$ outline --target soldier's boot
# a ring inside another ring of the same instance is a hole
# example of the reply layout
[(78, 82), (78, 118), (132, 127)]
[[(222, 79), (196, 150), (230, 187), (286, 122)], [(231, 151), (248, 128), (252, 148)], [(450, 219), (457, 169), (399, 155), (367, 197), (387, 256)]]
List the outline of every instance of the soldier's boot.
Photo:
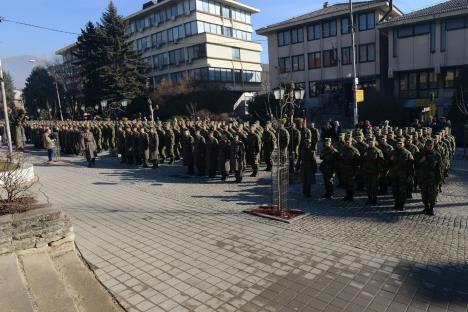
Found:
[(226, 181), (227, 177), (227, 172), (223, 170), (222, 172), (221, 170), (221, 179), (222, 181)]
[(238, 183), (242, 182), (242, 173), (239, 171), (235, 171), (236, 182)]
[(376, 206), (378, 205), (377, 196), (374, 196), (372, 199), (372, 203), (375, 207)]
[(434, 204), (431, 203), (429, 206), (428, 215), (433, 216), (434, 216)]
[(429, 212), (429, 205), (428, 203), (424, 203), (424, 211), (423, 209), (422, 213), (427, 215)]
[(257, 171), (255, 168), (250, 176), (251, 177), (256, 177), (257, 175)]
[(170, 165), (174, 164), (174, 157), (171, 157), (169, 163)]
[(95, 158), (92, 158), (91, 161), (92, 166), (95, 166), (96, 165), (95, 160)]
[(157, 160), (153, 160), (152, 164), (153, 162), (153, 164), (152, 168), (155, 169), (156, 169), (160, 166), (159, 165)]

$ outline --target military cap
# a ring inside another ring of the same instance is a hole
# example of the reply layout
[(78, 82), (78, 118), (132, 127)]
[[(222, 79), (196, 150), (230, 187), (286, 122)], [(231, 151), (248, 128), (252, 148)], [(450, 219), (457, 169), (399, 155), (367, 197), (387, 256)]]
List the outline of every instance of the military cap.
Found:
[(326, 138), (325, 137), (324, 142), (331, 142), (331, 138)]
[(434, 144), (434, 141), (431, 139), (427, 139), (425, 143), (426, 145), (433, 144)]

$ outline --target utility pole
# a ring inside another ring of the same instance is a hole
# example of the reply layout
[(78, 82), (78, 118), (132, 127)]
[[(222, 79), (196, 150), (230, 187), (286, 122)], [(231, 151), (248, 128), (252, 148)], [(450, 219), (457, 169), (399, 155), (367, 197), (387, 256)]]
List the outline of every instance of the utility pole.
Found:
[(3, 70), (1, 59), (0, 60), (0, 74), (1, 90), (2, 94), (3, 106), (5, 118), (5, 125), (7, 137), (9, 153), (8, 157), (10, 160), (13, 153), (12, 146), (11, 134), (9, 121), (8, 110), (6, 95)]
[(61, 121), (63, 121), (63, 117), (62, 110), (61, 102), (59, 92), (56, 76), (55, 77), (55, 85), (56, 89), (57, 97), (59, 108), (60, 113)]
[(355, 32), (355, 27), (354, 22), (353, 7), (352, 0), (349, 0), (350, 21), (351, 27), (352, 53), (352, 59), (353, 81), (353, 122), (355, 127), (358, 123), (358, 115), (357, 96), (357, 92), (358, 80), (356, 66), (356, 55)]

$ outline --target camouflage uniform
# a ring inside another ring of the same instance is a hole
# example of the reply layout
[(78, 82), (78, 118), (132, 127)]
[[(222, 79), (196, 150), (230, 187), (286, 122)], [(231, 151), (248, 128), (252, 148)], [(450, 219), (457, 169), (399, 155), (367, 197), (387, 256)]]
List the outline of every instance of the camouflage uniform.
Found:
[[(421, 190), (421, 195), (425, 208), (423, 213), (433, 215), (433, 209), (437, 199), (440, 184), (442, 179), (441, 170), (442, 163), (439, 155), (433, 150), (426, 148), (419, 154), (419, 156), (416, 162), (416, 170)], [(428, 140), (426, 144), (433, 144), (433, 140)]]
[[(403, 147), (397, 148), (391, 152), (390, 157), (390, 166), (389, 175), (392, 185), (392, 191), (395, 202), (395, 209), (400, 210), (404, 210), (404, 207), (407, 196), (407, 186), (409, 177), (411, 174), (411, 169), (413, 161), (413, 157), (409, 151)], [(396, 141), (396, 144), (400, 144), (404, 145), (403, 139)]]
[[(339, 154), (335, 148), (331, 146), (324, 146), (320, 157), (322, 161), (319, 168), (322, 173), (325, 187), (325, 195), (322, 197), (328, 198), (332, 198), (334, 194), (333, 185), (333, 178), (335, 174), (335, 171)], [(331, 139), (326, 137), (325, 141), (331, 143)]]

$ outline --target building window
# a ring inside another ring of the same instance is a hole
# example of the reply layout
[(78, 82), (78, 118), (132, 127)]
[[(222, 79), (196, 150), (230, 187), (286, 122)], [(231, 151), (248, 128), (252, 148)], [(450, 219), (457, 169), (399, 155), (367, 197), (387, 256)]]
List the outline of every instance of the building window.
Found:
[(455, 81), (459, 78), (460, 74), (460, 70), (458, 69), (454, 69), (456, 70), (448, 70), (445, 72), (444, 81), (444, 88), (454, 88), (455, 86)]
[(223, 6), (222, 11), (222, 16), (227, 18), (231, 18), (231, 11), (229, 7), (227, 6)]
[(398, 28), (397, 33), (398, 31), (398, 38), (405, 38), (414, 36), (425, 35), (430, 33), (430, 25), (429, 23), (425, 23), (423, 24), (419, 24), (411, 26), (407, 26)]
[(346, 34), (350, 33), (351, 28), (350, 27), (350, 18), (348, 17), (342, 17), (341, 20), (341, 34)]
[(360, 63), (371, 62), (375, 61), (375, 45), (376, 44), (373, 43), (369, 44), (359, 45), (359, 61)]
[(317, 40), (321, 38), (321, 24), (311, 24), (313, 25), (308, 25), (307, 28), (308, 41)]
[(294, 85), (295, 89), (301, 89), (305, 90), (306, 89), (305, 82), (295, 82)]
[(446, 35), (447, 37), (446, 30), (446, 25), (445, 21), (441, 21), (440, 27), (441, 29), (440, 47), (440, 51), (443, 52), (445, 52), (446, 48)]
[(194, 35), (198, 33), (197, 28), (197, 22), (195, 21), (191, 21), (193, 22), (186, 23), (184, 24), (185, 28), (185, 35), (188, 36)]
[(348, 65), (352, 63), (352, 47), (343, 47), (341, 53), (342, 51), (341, 61), (342, 65)]
[(431, 53), (435, 53), (436, 49), (436, 42), (435, 25), (436, 24), (432, 23), (430, 25), (430, 51)]
[(233, 47), (232, 50), (232, 58), (236, 60), (240, 60), (241, 59), (240, 48)]
[(291, 29), (291, 43), (294, 44), (303, 42), (304, 40), (303, 28), (302, 27), (298, 27), (298, 28)]
[(187, 59), (190, 61), (205, 57), (206, 57), (206, 45), (204, 44), (198, 44), (193, 46), (187, 47)]
[(323, 51), (323, 67), (332, 67), (337, 65), (337, 60), (336, 49), (330, 49), (332, 50), (327, 50)]
[(292, 56), (292, 71), (304, 71), (305, 67), (305, 61), (303, 53), (302, 55), (298, 55)]
[(279, 65), (279, 69), (280, 73), (286, 73), (291, 71), (290, 57), (282, 57), (278, 59)]
[(277, 33), (278, 45), (278, 46), (282, 46), (289, 45), (290, 43), (290, 31), (288, 30), (286, 31), (281, 31)]
[(256, 71), (243, 70), (242, 72), (242, 76), (243, 82), (252, 83), (260, 83), (261, 81), (261, 73)]
[(363, 13), (358, 15), (358, 27), (359, 31), (363, 31), (370, 30), (375, 28), (375, 17), (374, 12), (371, 12), (367, 13)]
[(169, 64), (172, 65), (181, 65), (184, 61), (185, 63), (185, 56), (184, 49), (176, 49), (178, 50), (169, 51)]
[(446, 30), (449, 31), (454, 30), (461, 29), (466, 27), (465, 22), (465, 18), (461, 17), (460, 18), (456, 18), (448, 19), (446, 22)]
[(320, 91), (320, 87), (318, 82), (314, 82), (313, 81), (309, 82), (309, 97), (311, 98), (319, 96), (321, 92)]
[(331, 21), (324, 22), (322, 23), (323, 37), (324, 38), (336, 36), (336, 20), (329, 20)]
[(313, 69), (320, 68), (321, 66), (321, 52), (314, 52), (308, 54), (308, 67), (309, 69)]
[(232, 29), (231, 27), (227, 27), (223, 26), (223, 35), (225, 36), (232, 37)]
[(434, 71), (425, 71), (421, 72), (405, 73), (399, 76), (399, 94), (400, 98), (405, 98), (416, 99), (414, 98), (424, 99), (431, 98), (432, 95), (437, 96), (437, 76)]

